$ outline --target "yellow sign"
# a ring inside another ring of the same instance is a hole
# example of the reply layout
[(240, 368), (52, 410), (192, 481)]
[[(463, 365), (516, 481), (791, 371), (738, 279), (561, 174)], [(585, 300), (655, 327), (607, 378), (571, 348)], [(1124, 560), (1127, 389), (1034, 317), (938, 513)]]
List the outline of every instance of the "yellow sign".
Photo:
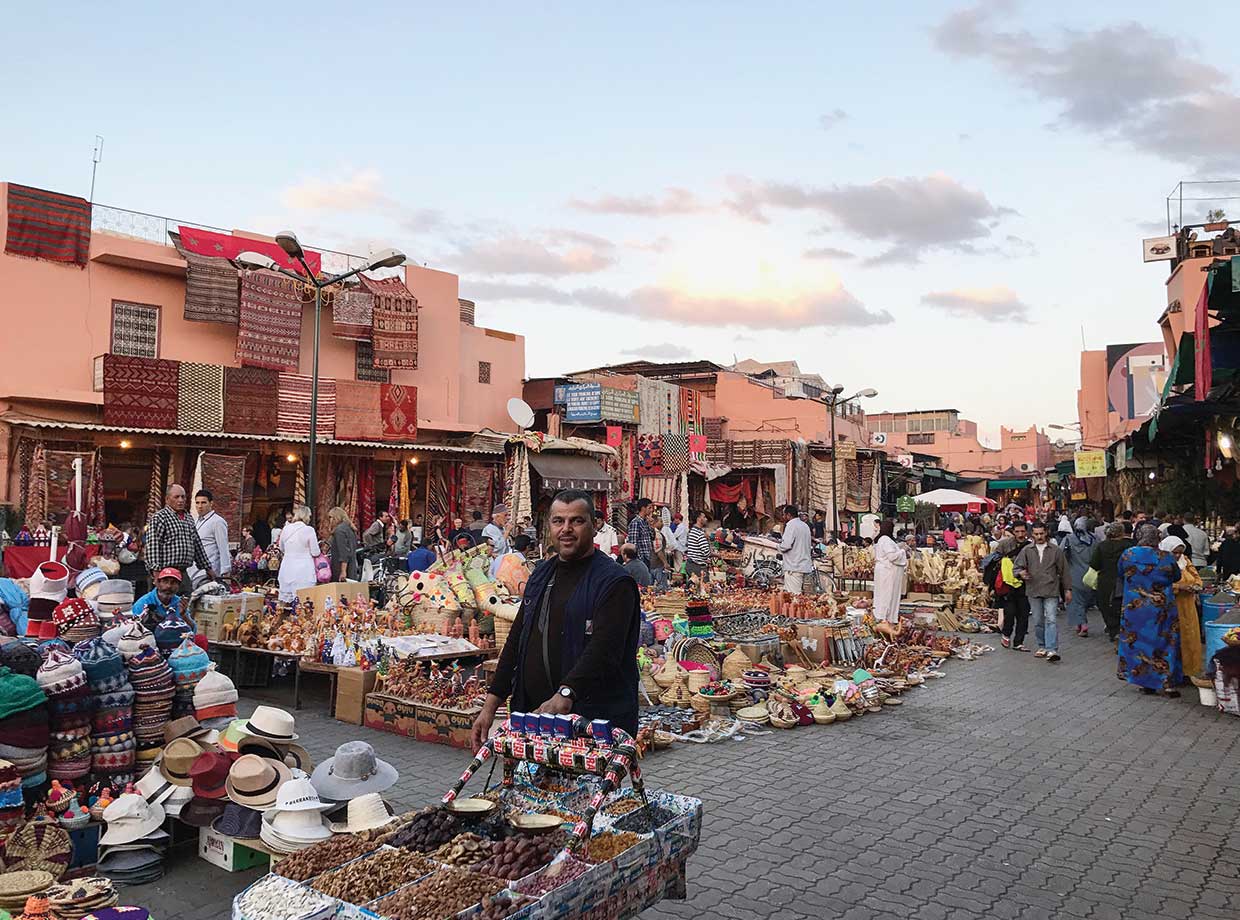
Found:
[(855, 460), (857, 457), (857, 446), (854, 442), (848, 441), (839, 441), (836, 445), (836, 460)]
[(1084, 450), (1074, 452), (1074, 474), (1076, 478), (1104, 478), (1106, 474), (1106, 450)]

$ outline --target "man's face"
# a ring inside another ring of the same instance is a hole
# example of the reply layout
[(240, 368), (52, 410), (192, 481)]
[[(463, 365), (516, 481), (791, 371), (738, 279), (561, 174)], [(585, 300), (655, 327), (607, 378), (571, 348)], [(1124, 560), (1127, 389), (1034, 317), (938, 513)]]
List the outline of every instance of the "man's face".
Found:
[(589, 553), (593, 546), (594, 533), (592, 513), (584, 502), (578, 501), (567, 503), (556, 501), (551, 506), (549, 523), (551, 535), (556, 544), (558, 553), (562, 561), (580, 558)]
[(175, 486), (169, 491), (168, 498), (168, 505), (175, 511), (180, 512), (185, 510), (187, 502), (186, 493), (183, 487), (179, 486)]
[(1137, 514), (1135, 520), (1136, 524), (1144, 523), (1147, 519), (1147, 515), (1143, 512)]
[(1018, 524), (1013, 527), (1013, 533), (1016, 539), (1023, 542), (1027, 537), (1027, 530), (1026, 526), (1022, 524)]
[(926, 544), (927, 548), (933, 549), (937, 546), (937, 542), (936, 538), (932, 536), (928, 536), (926, 540)]
[(907, 535), (903, 541), (910, 547), (916, 547), (916, 537), (913, 535)]
[(179, 587), (179, 581), (169, 577), (157, 579), (156, 584), (157, 593), (161, 600), (166, 600), (176, 593)]
[(652, 503), (644, 507), (640, 513), (640, 516), (644, 519), (649, 520), (655, 512), (656, 508)]
[(204, 496), (196, 496), (194, 500), (195, 508), (199, 516), (204, 516), (212, 510), (212, 502)]
[(454, 528), (460, 530), (463, 526), (463, 519), (459, 518), (455, 518), (453, 522)]
[(506, 512), (500, 512), (492, 515), (492, 520), (496, 525), (502, 527), (506, 524), (508, 516)]
[(1047, 536), (1046, 528), (1039, 526), (1035, 526), (1033, 530), (1033, 539), (1036, 544), (1045, 544)]

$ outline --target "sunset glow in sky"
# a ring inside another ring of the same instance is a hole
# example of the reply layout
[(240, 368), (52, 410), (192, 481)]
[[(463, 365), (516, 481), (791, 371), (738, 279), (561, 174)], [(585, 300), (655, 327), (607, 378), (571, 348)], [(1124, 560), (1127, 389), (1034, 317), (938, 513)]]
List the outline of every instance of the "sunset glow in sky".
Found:
[(461, 274), (461, 295), (477, 300), (478, 323), (526, 334), (531, 377), (642, 357), (789, 360), (851, 389), (877, 387), (871, 410), (954, 406), (987, 431), (1074, 419), (1080, 346), (1156, 340), (1166, 268), (1141, 263), (1140, 238), (1166, 232), (1164, 197), (1180, 179), (1240, 177), (1240, 89), (1227, 32), (1165, 15), (1167, 6), (1150, 2), (783, 4), (684, 3), (607, 6), (371, 3), (363, 17), (337, 4), (306, 0), (291, 17), (280, 7), (228, 3), (153, 16), (143, 4), (69, 4), (57, 25), (56, 65), (46, 61), (45, 12), (29, 3), (5, 13), (10, 39), (0, 69), (7, 86), (0, 154), (0, 178), (86, 195), (94, 134), (107, 137), (96, 201), (208, 224), (271, 233), (291, 227), (309, 244), (357, 252), (395, 244), (419, 262)]

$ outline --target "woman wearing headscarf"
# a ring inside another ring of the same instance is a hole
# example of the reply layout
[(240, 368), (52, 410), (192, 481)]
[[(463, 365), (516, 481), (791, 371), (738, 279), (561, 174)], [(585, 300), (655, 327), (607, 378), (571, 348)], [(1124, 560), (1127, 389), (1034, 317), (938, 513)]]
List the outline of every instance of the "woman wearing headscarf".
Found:
[(1119, 521), (1106, 525), (1104, 541), (1095, 544), (1090, 560), (1090, 567), (1098, 572), (1096, 602), (1102, 614), (1107, 636), (1113, 642), (1117, 640), (1121, 619), (1123, 583), (1118, 576), (1118, 562), (1121, 555), (1135, 543), (1127, 537), (1123, 524)]
[(1095, 591), (1084, 585), (1083, 578), (1089, 569), (1094, 543), (1092, 522), (1082, 515), (1076, 519), (1069, 534), (1060, 543), (1066, 558), (1072, 583), (1072, 598), (1067, 607), (1069, 625), (1075, 628), (1078, 636), (1088, 638), (1088, 610), (1095, 602)]
[(1197, 606), (1197, 596), (1203, 588), (1203, 582), (1188, 553), (1186, 543), (1177, 536), (1169, 535), (1158, 544), (1161, 551), (1173, 553), (1182, 575), (1175, 585), (1175, 598), (1178, 615), (1181, 660), (1184, 675), (1202, 675), (1204, 667), (1204, 651)]
[(874, 547), (874, 614), (877, 619), (892, 623), (898, 623), (900, 602), (904, 591), (905, 574), (908, 563), (908, 557), (903, 547), (896, 543), (892, 536), (894, 531), (894, 521), (884, 519), (879, 526), (879, 538)]
[(1160, 536), (1157, 527), (1144, 524), (1137, 532), (1137, 545), (1125, 550), (1118, 563), (1118, 573), (1123, 582), (1123, 606), (1118, 645), (1118, 676), (1139, 687), (1143, 693), (1179, 697), (1177, 688), (1184, 679), (1180, 658), (1179, 618), (1174, 596), (1174, 585), (1182, 578), (1179, 564), (1171, 553), (1159, 549)]

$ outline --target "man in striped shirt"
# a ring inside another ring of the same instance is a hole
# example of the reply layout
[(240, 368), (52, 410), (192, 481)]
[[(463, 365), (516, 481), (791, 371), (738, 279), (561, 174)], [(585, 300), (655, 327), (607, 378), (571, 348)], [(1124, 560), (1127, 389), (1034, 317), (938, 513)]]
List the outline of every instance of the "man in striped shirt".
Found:
[(708, 519), (706, 513), (699, 511), (694, 515), (693, 523), (688, 530), (685, 547), (686, 567), (686, 577), (691, 578), (695, 576), (701, 577), (705, 575), (710, 559), (710, 543), (705, 530), (705, 526)]

